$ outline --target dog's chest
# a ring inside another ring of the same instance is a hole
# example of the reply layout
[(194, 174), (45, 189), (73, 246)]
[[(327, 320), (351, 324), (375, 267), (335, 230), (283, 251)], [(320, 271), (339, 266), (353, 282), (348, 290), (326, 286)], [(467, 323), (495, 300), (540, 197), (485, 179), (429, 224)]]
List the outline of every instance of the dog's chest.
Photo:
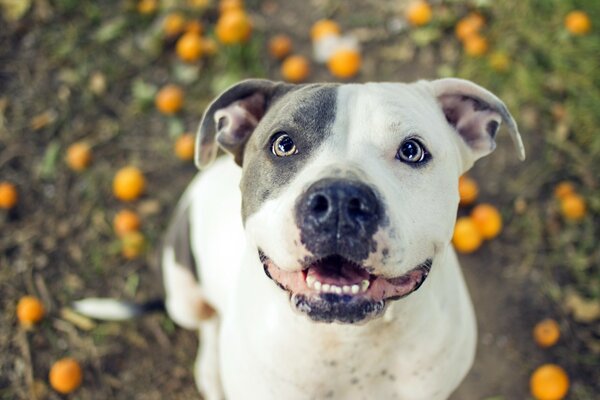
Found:
[[(363, 337), (349, 332), (355, 327), (345, 327), (337, 332), (337, 325), (320, 325), (309, 333), (290, 334), (289, 325), (283, 321), (278, 326), (255, 334), (250, 333), (241, 337), (234, 332), (235, 324), (229, 327), (226, 321), (223, 327), (224, 339), (230, 345), (222, 355), (223, 382), (229, 398), (284, 399), (411, 399), (441, 399), (444, 385), (436, 366), (431, 360), (448, 358), (439, 347), (435, 349), (422, 349), (416, 344), (398, 341), (393, 330), (374, 337)], [(436, 387), (436, 381), (442, 384)]]

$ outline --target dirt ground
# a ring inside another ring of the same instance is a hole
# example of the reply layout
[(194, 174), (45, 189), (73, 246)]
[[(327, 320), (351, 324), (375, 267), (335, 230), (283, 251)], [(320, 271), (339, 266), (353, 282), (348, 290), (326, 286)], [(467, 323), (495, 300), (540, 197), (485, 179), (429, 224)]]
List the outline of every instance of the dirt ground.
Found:
[[(279, 80), (278, 64), (268, 59), (263, 40), (282, 31), (292, 36), (297, 52), (310, 56), (309, 27), (320, 18), (331, 15), (362, 41), (364, 65), (357, 81), (407, 81), (435, 77), (444, 56), (440, 45), (413, 49), (396, 29), (402, 7), (380, 0), (368, 0), (357, 3), (317, 0), (306, 2), (246, 1), (247, 7), (255, 22), (255, 56), (242, 55), (239, 68), (228, 68), (229, 74), (216, 74), (229, 62), (222, 58), (206, 61), (198, 69), (182, 66), (172, 53), (173, 43), (157, 38), (158, 17), (138, 16), (130, 1), (114, 1), (102, 8), (92, 2), (38, 0), (23, 19), (0, 27), (0, 179), (16, 183), (21, 197), (17, 208), (0, 216), (0, 399), (198, 399), (191, 372), (198, 343), (196, 333), (177, 328), (163, 313), (123, 323), (78, 321), (61, 312), (73, 300), (96, 296), (142, 301), (162, 295), (156, 251), (170, 214), (180, 194), (196, 172), (194, 165), (177, 160), (172, 154), (173, 140), (182, 129), (194, 131), (205, 105), (224, 83), (246, 75), (258, 64), (266, 77)], [(495, 204), (506, 218), (504, 233), (473, 254), (460, 257), (478, 317), (479, 336), (476, 363), (452, 400), (506, 400), (530, 398), (528, 382), (532, 370), (542, 363), (555, 362), (568, 369), (572, 385), (568, 399), (600, 399), (598, 356), (586, 352), (575, 338), (577, 326), (544, 294), (544, 282), (522, 241), (523, 230), (513, 209), (517, 200), (539, 173), (535, 158), (520, 164), (503, 132), (496, 152), (476, 165), (471, 175), (480, 183), (481, 200)], [(114, 214), (124, 206), (111, 195), (111, 180), (116, 169), (129, 164), (140, 166), (147, 179), (146, 196), (128, 206), (141, 214), (150, 249), (143, 258), (129, 262), (122, 258), (111, 225)], [(71, 396), (61, 397), (48, 387), (47, 374), (52, 361), (67, 355), (82, 361), (85, 383)], [(174, 80), (173, 76), (186, 86), (186, 106), (180, 116), (167, 118), (157, 114), (148, 98), (154, 88)], [(25, 330), (15, 320), (15, 304), (24, 293), (39, 296), (49, 314), (36, 328)], [(93, 145), (94, 161), (91, 169), (80, 174), (70, 171), (63, 161), (65, 147), (77, 140), (86, 140)], [(563, 337), (552, 351), (538, 349), (532, 339), (532, 326), (545, 316), (558, 319)], [(107, 82), (104, 91), (91, 91), (91, 77), (100, 72)], [(309, 81), (333, 80), (324, 68), (316, 65)], [(528, 150), (540, 144), (523, 132)], [(203, 21), (215, 21), (216, 10), (203, 15)]]

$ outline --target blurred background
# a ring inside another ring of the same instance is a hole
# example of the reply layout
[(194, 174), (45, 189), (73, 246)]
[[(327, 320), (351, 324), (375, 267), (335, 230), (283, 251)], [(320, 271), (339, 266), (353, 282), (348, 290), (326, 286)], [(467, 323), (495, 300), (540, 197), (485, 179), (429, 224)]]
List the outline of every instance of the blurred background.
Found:
[(81, 399), (186, 399), (198, 397), (191, 371), (197, 347), (197, 333), (178, 328), (162, 313), (123, 323), (97, 322), (75, 314), (68, 308), (71, 301), (92, 296), (142, 301), (162, 296), (157, 251), (171, 211), (196, 170), (191, 160), (194, 133), (204, 108), (221, 90), (243, 78), (257, 77), (294, 82), (410, 81), (452, 76), (470, 79), (494, 92), (505, 102), (519, 124), (529, 158), (521, 164), (506, 134), (500, 131), (498, 149), (476, 165), (460, 183), (462, 203), (454, 239), (477, 312), (479, 328), (478, 355), (473, 369), (453, 400), (600, 399), (600, 67), (600, 2), (591, 0), (432, 0), (428, 1), (256, 0), (0, 0), (0, 399), (57, 399), (65, 397)]

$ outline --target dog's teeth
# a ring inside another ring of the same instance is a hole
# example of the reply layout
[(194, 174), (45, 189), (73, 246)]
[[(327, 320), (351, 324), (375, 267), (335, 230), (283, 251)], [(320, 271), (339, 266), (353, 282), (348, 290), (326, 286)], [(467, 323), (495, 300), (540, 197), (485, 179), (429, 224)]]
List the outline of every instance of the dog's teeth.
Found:
[(323, 284), (321, 288), (321, 291), (324, 292), (330, 292), (331, 285), (327, 284)]
[(314, 289), (317, 291), (321, 291), (321, 289), (322, 285), (320, 281), (315, 280), (315, 281), (313, 285)]
[(352, 285), (351, 290), (352, 294), (356, 294), (359, 293), (360, 289), (360, 287), (359, 286), (355, 284), (356, 285)]
[(343, 293), (347, 294), (351, 292), (351, 287), (347, 285), (344, 285), (342, 288)]
[(332, 293), (341, 294), (342, 294), (342, 288), (338, 286), (332, 285), (330, 290)]
[(366, 292), (369, 287), (370, 283), (368, 280), (362, 280), (361, 283), (361, 290), (362, 292)]
[(316, 278), (312, 276), (307, 276), (306, 279), (307, 286), (312, 289), (314, 282), (315, 284)]

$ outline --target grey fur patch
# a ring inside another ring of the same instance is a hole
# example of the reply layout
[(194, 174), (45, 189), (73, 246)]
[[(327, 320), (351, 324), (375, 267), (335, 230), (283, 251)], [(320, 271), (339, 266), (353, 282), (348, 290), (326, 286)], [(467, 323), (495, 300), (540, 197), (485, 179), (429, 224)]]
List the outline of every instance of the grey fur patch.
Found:
[[(242, 193), (242, 216), (244, 223), (248, 216), (256, 212), (267, 199), (277, 196), (294, 177), (313, 153), (330, 135), (336, 112), (337, 84), (311, 84), (299, 86), (271, 102), (270, 106), (246, 144), (243, 167), (243, 173), (240, 185)], [(286, 157), (277, 157), (271, 152), (272, 136), (279, 132), (285, 132), (292, 138), (298, 149), (298, 154)]]
[(175, 260), (177, 264), (182, 266), (190, 271), (196, 280), (199, 281), (195, 260), (191, 250), (190, 235), (190, 209), (189, 204), (180, 204), (176, 209), (167, 229), (163, 244), (163, 248), (169, 247), (173, 249)]

